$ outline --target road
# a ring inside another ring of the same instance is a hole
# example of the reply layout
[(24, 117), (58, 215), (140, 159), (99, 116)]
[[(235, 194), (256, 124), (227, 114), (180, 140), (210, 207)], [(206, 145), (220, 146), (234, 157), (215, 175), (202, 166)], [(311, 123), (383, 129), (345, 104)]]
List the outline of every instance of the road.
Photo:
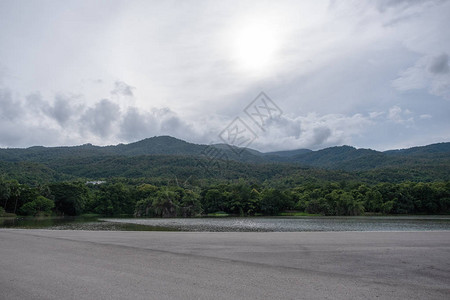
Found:
[(0, 229), (0, 299), (375, 299), (450, 299), (450, 231), (434, 232), (276, 232), (253, 233), (161, 232), (76, 231)]

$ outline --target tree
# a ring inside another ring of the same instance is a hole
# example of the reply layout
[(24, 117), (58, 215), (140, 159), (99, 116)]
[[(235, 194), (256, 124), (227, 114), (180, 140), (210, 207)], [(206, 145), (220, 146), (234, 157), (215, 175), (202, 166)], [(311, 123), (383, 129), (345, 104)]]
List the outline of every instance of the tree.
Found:
[(42, 196), (38, 196), (36, 199), (23, 205), (20, 209), (21, 213), (25, 215), (35, 216), (40, 215), (50, 215), (52, 210), (55, 206), (54, 202), (51, 200)]
[(0, 178), (0, 200), (2, 200), (4, 210), (7, 211), (8, 200), (10, 199), (10, 194), (11, 192), (9, 182), (8, 182), (2, 178)]
[(381, 212), (383, 203), (381, 193), (375, 190), (370, 190), (365, 194), (364, 201), (364, 206), (366, 211), (373, 212)]
[(155, 196), (150, 196), (148, 197), (140, 200), (136, 203), (135, 208), (134, 216), (137, 217), (152, 217), (154, 216), (153, 201), (155, 200)]
[(282, 210), (290, 208), (291, 204), (288, 196), (277, 189), (265, 189), (262, 193), (260, 203), (260, 210), (263, 214), (268, 215), (275, 215), (282, 211)]
[(70, 183), (64, 182), (62, 183), (55, 183), (50, 185), (49, 187), (51, 191), (51, 196), (54, 200), (56, 210), (60, 213), (64, 215), (72, 215), (72, 216), (81, 214), (84, 210), (85, 206), (89, 199), (89, 195), (87, 187), (83, 184), (79, 183)]
[(196, 192), (192, 190), (185, 190), (181, 200), (179, 204), (178, 209), (177, 215), (179, 216), (186, 217), (190, 217), (198, 215), (202, 212), (202, 209), (200, 199), (200, 195)]
[(176, 209), (178, 205), (177, 196), (178, 196), (176, 192), (172, 191), (167, 188), (159, 191), (156, 196), (153, 200), (152, 206), (154, 210), (156, 216), (165, 217), (176, 217)]
[(329, 205), (328, 202), (325, 198), (322, 197), (317, 199), (313, 199), (310, 201), (308, 203), (305, 210), (307, 213), (314, 214), (330, 215), (332, 214), (332, 210)]
[(225, 197), (224, 198), (223, 192), (216, 188), (211, 188), (213, 189), (208, 189), (203, 198), (203, 207), (206, 213), (212, 213), (225, 210), (224, 209)]

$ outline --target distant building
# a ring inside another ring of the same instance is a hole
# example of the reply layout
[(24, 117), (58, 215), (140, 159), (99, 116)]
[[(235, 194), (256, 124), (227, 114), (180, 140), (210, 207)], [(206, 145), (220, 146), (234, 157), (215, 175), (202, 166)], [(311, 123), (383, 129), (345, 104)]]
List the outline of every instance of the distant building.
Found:
[(86, 185), (89, 184), (97, 185), (106, 183), (106, 181), (88, 181), (87, 180)]

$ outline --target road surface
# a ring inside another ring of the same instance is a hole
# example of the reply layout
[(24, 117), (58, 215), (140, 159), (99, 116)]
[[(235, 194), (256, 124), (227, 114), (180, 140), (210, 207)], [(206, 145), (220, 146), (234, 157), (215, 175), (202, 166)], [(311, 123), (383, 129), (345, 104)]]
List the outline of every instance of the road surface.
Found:
[(0, 229), (0, 299), (366, 299), (450, 299), (450, 231), (432, 232), (276, 232), (252, 233), (162, 232), (75, 231)]

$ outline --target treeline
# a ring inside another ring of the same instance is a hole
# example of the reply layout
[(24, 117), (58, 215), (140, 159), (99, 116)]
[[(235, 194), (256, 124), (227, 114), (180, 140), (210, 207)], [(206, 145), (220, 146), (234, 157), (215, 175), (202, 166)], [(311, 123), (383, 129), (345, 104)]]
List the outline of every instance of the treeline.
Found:
[(101, 184), (87, 184), (83, 182), (58, 182), (33, 186), (21, 184), (14, 180), (0, 179), (0, 213), (4, 212), (25, 215), (78, 215), (88, 213), (94, 213), (109, 216), (124, 214), (128, 215), (158, 217), (190, 217), (221, 212), (234, 215), (276, 215), (284, 211), (294, 211), (325, 215), (361, 215), (369, 213), (382, 214), (450, 214), (450, 181), (426, 183), (409, 182), (396, 184), (388, 183), (381, 183), (374, 185), (350, 182), (327, 182), (294, 184), (289, 187), (275, 187), (268, 184), (254, 184), (241, 180), (225, 183), (216, 183), (194, 186), (180, 186), (176, 183), (169, 184), (132, 183), (118, 180)]
[[(248, 182), (257, 182), (261, 184), (267, 180), (275, 184), (282, 184), (286, 181), (286, 186), (290, 187), (294, 184), (303, 184), (307, 181), (323, 181), (330, 182), (343, 180), (363, 182), (369, 184), (376, 184), (380, 182), (402, 183), (407, 181), (418, 182), (450, 181), (450, 158), (446, 160), (444, 158), (428, 161), (417, 160), (374, 168), (363, 168), (353, 171), (338, 169), (321, 169), (295, 163), (278, 162), (256, 163), (248, 163), (229, 160), (213, 160), (205, 156), (157, 155), (149, 155), (147, 156), (102, 156), (84, 157), (74, 156), (44, 161), (0, 161), (0, 174), (7, 178), (18, 180), (21, 184), (35, 185), (53, 182), (102, 179), (125, 178), (132, 180), (144, 179), (151, 180), (158, 178), (182, 178), (195, 177), (195, 180), (214, 182), (235, 180), (241, 178)], [(365, 167), (365, 159), (359, 164)], [(371, 164), (372, 160), (366, 160), (367, 164)]]

